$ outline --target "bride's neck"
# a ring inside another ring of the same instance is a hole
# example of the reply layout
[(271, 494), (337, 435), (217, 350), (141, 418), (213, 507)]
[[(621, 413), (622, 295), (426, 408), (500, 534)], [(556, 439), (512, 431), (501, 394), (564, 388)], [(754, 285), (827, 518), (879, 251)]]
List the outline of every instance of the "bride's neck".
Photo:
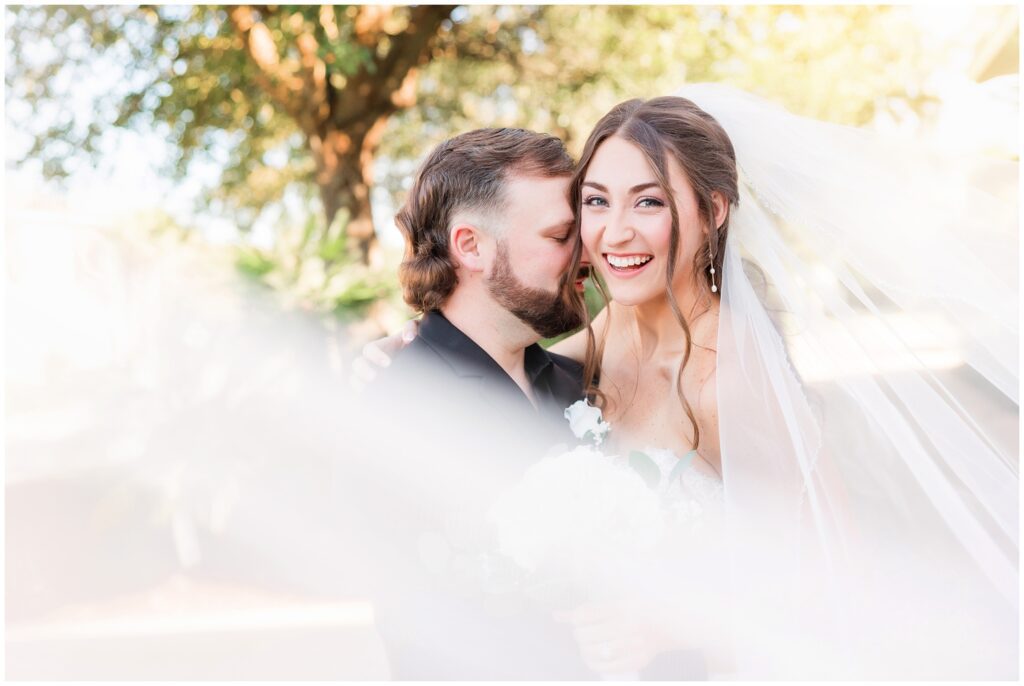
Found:
[[(651, 359), (666, 355), (673, 356), (680, 354), (685, 348), (685, 340), (680, 329), (680, 324), (667, 296), (662, 296), (640, 304), (624, 307), (633, 323), (643, 359)], [(676, 301), (683, 316), (691, 330), (694, 320), (708, 309), (709, 305), (705, 296), (699, 293), (695, 285), (686, 284), (675, 289)]]

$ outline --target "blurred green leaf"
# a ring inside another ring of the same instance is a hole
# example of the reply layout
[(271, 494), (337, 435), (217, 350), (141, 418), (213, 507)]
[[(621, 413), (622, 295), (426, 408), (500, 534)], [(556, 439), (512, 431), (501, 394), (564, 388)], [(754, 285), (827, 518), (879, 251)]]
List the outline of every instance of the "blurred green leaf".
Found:
[(658, 487), (661, 481), (661, 471), (655, 462), (645, 453), (638, 451), (631, 451), (628, 458), (630, 468), (634, 470), (644, 481), (650, 488), (655, 489)]
[(274, 269), (276, 265), (274, 261), (266, 256), (261, 251), (251, 248), (246, 248), (239, 251), (235, 264), (240, 271), (248, 276), (259, 279)]

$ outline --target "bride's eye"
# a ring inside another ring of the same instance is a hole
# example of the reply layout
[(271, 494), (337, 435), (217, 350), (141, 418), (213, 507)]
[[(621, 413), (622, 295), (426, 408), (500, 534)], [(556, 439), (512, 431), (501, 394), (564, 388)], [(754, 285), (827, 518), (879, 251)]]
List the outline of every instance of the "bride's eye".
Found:
[(639, 207), (651, 208), (656, 207), (663, 207), (666, 205), (662, 201), (656, 198), (650, 197), (646, 197), (640, 199), (637, 203), (638, 208)]
[(607, 206), (607, 201), (603, 197), (595, 195), (591, 195), (584, 198), (582, 204), (585, 206), (602, 207)]

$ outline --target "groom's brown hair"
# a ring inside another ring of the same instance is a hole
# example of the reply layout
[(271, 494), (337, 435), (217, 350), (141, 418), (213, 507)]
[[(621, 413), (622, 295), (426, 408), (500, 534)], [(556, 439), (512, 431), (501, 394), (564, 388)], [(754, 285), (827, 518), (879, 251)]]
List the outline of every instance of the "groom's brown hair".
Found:
[(472, 211), (492, 218), (508, 210), (504, 184), (511, 175), (551, 177), (572, 175), (574, 164), (562, 141), (556, 137), (522, 129), (486, 128), (468, 132), (444, 141), (433, 150), (421, 166), (403, 207), (395, 219), (405, 238), (406, 250), (399, 274), (405, 301), (416, 310), (422, 312), (439, 309), (457, 286), (456, 266), (449, 253), (449, 234), (456, 212)]

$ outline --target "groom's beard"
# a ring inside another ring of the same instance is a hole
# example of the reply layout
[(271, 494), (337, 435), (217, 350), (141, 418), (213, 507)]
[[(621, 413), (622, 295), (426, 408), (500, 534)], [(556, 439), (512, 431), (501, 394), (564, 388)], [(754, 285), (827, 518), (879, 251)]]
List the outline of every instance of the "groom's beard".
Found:
[(584, 319), (584, 308), (579, 295), (569, 285), (575, 283), (564, 277), (558, 290), (554, 292), (526, 286), (513, 273), (504, 242), (498, 244), (494, 272), (487, 283), (489, 292), (499, 304), (544, 338), (550, 338), (580, 327)]

